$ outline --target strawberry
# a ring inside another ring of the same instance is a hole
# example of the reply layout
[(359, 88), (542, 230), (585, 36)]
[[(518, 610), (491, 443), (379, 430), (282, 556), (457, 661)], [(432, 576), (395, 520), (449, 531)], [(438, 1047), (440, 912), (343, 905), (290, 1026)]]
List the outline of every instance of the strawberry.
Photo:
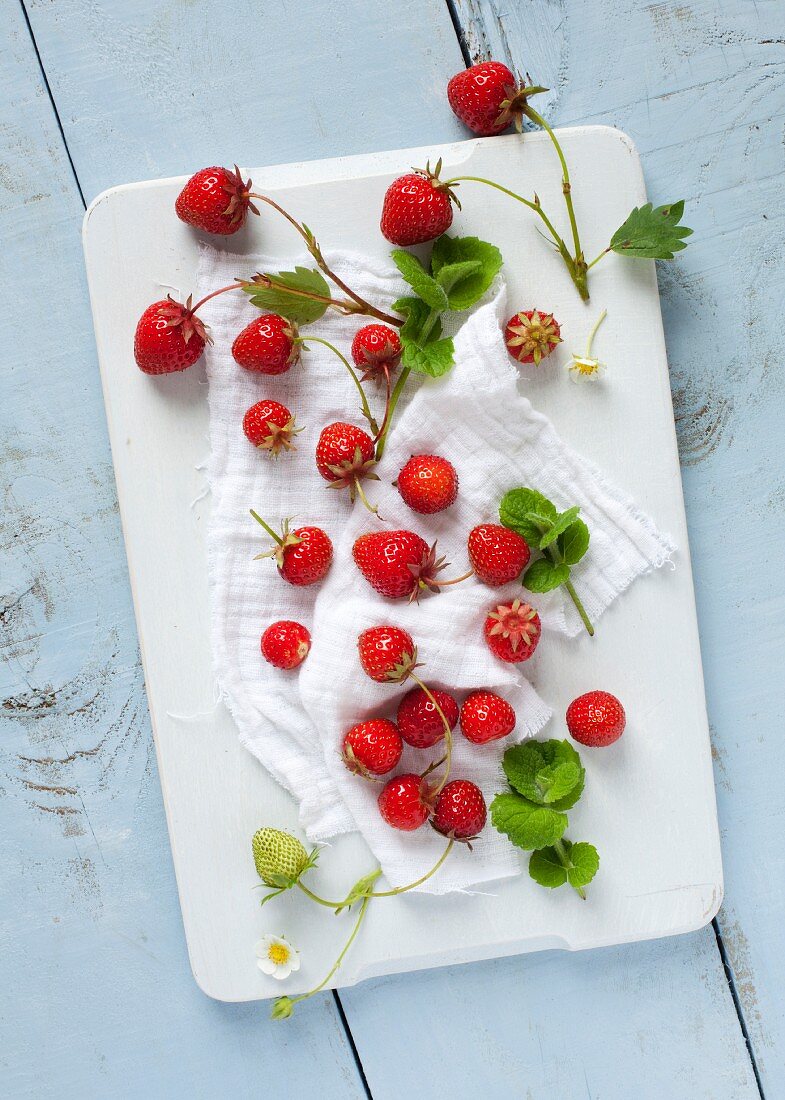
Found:
[(358, 494), (364, 505), (374, 513), (377, 509), (367, 501), (361, 483), (363, 479), (379, 480), (373, 469), (375, 462), (375, 444), (368, 433), (353, 425), (343, 422), (336, 422), (325, 427), (319, 437), (316, 449), (316, 465), (321, 476), (330, 483), (329, 488), (341, 489), (348, 488), (352, 502)]
[(392, 827), (404, 831), (413, 831), (421, 827), (429, 816), (430, 808), (424, 799), (423, 782), (420, 776), (412, 773), (407, 773), (396, 776), (386, 783), (377, 800), (382, 818)]
[(282, 449), (289, 450), (296, 450), (291, 437), (303, 429), (296, 428), (294, 417), (285, 406), (272, 400), (263, 400), (250, 407), (243, 418), (243, 431), (250, 442), (260, 449), (266, 450), (277, 456)]
[(431, 455), (415, 455), (410, 458), (401, 470), (395, 484), (403, 500), (412, 510), (421, 514), (432, 514), (443, 510), (453, 504), (457, 496), (458, 488), (458, 479), (456, 471), (450, 462), (442, 457)]
[(448, 100), (454, 113), (473, 132), (482, 136), (490, 136), (503, 132), (513, 121), (519, 131), (528, 96), (544, 89), (519, 85), (510, 69), (500, 62), (488, 61), (479, 63), (459, 72), (449, 81), (447, 90)]
[(465, 699), (460, 712), (460, 728), (466, 739), (475, 744), (482, 744), (506, 737), (513, 731), (516, 723), (515, 709), (504, 699), (491, 691), (480, 690), (473, 692)]
[(486, 803), (482, 793), (477, 785), (467, 780), (457, 779), (447, 783), (438, 796), (433, 814), (432, 825), (440, 833), (456, 840), (467, 841), (476, 837), (485, 825), (487, 817)]
[(389, 187), (385, 195), (380, 227), (385, 238), (396, 246), (407, 246), (423, 243), (434, 239), (450, 228), (453, 219), (452, 202), (460, 205), (450, 187), (439, 180), (441, 159), (432, 173), (429, 166), (398, 178)]
[(178, 196), (175, 205), (176, 213), (182, 221), (211, 234), (229, 235), (236, 232), (243, 226), (249, 209), (256, 214), (260, 213), (251, 200), (251, 179), (245, 181), (236, 165), (234, 172), (222, 167), (213, 167), (202, 169), (190, 178)]
[(487, 644), (495, 655), (502, 660), (509, 663), (518, 663), (528, 660), (535, 651), (541, 636), (541, 622), (538, 614), (531, 606), (517, 598), (510, 604), (499, 604), (485, 619), (484, 633)]
[(548, 356), (561, 341), (560, 326), (553, 315), (536, 310), (520, 311), (511, 317), (505, 328), (505, 342), (510, 355), (521, 363), (533, 363), (538, 366), (542, 359)]
[(400, 734), (395, 724), (387, 719), (376, 718), (361, 722), (351, 728), (344, 737), (342, 753), (343, 760), (350, 771), (368, 778), (383, 775), (393, 770), (397, 765), (401, 757), (403, 746)]
[(485, 523), (474, 527), (470, 532), (468, 539), (468, 553), (471, 564), (477, 577), (487, 585), (497, 587), (513, 581), (518, 578), (530, 560), (530, 549), (524, 538), (516, 532), (497, 524)]
[(351, 346), (351, 356), (356, 366), (365, 372), (362, 377), (364, 381), (386, 370), (392, 370), (399, 364), (402, 352), (402, 347), (399, 335), (393, 328), (383, 324), (373, 323), (360, 328), (356, 333)]
[(284, 620), (272, 623), (261, 636), (261, 651), (265, 660), (279, 669), (290, 670), (299, 666), (309, 653), (311, 642), (309, 631), (301, 624), (294, 621)]
[(599, 689), (580, 696), (571, 702), (566, 713), (566, 722), (571, 736), (580, 743), (589, 747), (602, 747), (612, 744), (622, 736), (626, 723), (625, 709), (617, 697)]
[(379, 626), (364, 630), (358, 637), (358, 649), (360, 662), (363, 669), (372, 680), (382, 683), (403, 683), (417, 666), (417, 649), (410, 634), (404, 630), (393, 626)]
[(295, 325), (279, 315), (270, 313), (261, 315), (244, 328), (235, 339), (232, 346), (232, 354), (237, 364), (249, 371), (270, 375), (278, 375), (286, 372), (298, 361), (300, 354), (297, 329)]
[[(422, 687), (417, 686), (404, 695), (398, 706), (397, 715), (398, 730), (402, 739), (409, 745), (416, 748), (430, 748), (445, 736), (444, 724), (435, 706)], [(436, 689), (430, 689), (452, 730), (457, 723), (459, 712), (455, 699), (449, 693)]]
[(269, 526), (255, 511), (251, 510), (251, 515), (276, 542), (273, 548), (256, 556), (255, 560), (274, 557), (281, 575), (286, 581), (295, 586), (306, 586), (317, 582), (325, 576), (332, 562), (333, 549), (331, 541), (322, 529), (310, 526), (302, 527), (290, 532), (288, 520), (284, 522), (281, 535), (276, 534)]
[(172, 373), (184, 370), (199, 359), (209, 338), (205, 326), (191, 308), (192, 300), (190, 295), (184, 305), (167, 296), (165, 300), (156, 301), (145, 310), (137, 324), (134, 340), (134, 357), (139, 368), (145, 373), (152, 375)]
[(439, 592), (441, 582), (434, 579), (445, 566), (444, 558), (436, 558), (436, 542), (430, 547), (419, 535), (407, 530), (369, 532), (358, 537), (354, 544), (352, 553), (355, 562), (365, 578), (379, 594), (392, 599), (408, 597), (410, 602), (416, 601), (424, 591)]

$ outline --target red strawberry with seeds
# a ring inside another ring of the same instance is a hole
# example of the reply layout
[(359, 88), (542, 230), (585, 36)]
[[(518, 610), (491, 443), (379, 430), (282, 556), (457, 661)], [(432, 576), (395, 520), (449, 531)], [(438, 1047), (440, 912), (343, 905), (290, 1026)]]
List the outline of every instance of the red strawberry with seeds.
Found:
[(482, 792), (476, 784), (464, 779), (456, 779), (447, 783), (438, 796), (433, 814), (432, 825), (439, 833), (457, 840), (467, 841), (477, 836), (485, 825), (487, 817), (487, 808)]
[(270, 624), (261, 636), (261, 651), (265, 660), (279, 669), (290, 670), (299, 666), (309, 653), (311, 642), (309, 631), (301, 624), (294, 621), (284, 620)]
[(627, 721), (624, 708), (618, 698), (606, 691), (596, 690), (577, 697), (569, 706), (566, 713), (566, 719), (569, 732), (576, 741), (588, 747), (602, 747), (612, 744), (622, 736)]
[(432, 173), (429, 166), (398, 178), (389, 187), (385, 195), (380, 227), (385, 239), (398, 246), (408, 246), (423, 243), (434, 239), (450, 228), (453, 218), (452, 201), (459, 205), (450, 187), (439, 180), (440, 160)]
[(350, 729), (344, 737), (342, 753), (343, 759), (348, 769), (367, 778), (387, 774), (396, 767), (401, 757), (403, 745), (400, 734), (394, 723), (386, 719), (375, 718), (357, 724)]
[(519, 85), (510, 69), (502, 63), (491, 61), (479, 63), (459, 72), (449, 81), (447, 91), (449, 104), (457, 117), (476, 134), (488, 136), (500, 133), (512, 123), (520, 130), (527, 97), (545, 89)]
[(413, 831), (421, 827), (429, 817), (430, 809), (424, 797), (423, 782), (421, 776), (411, 773), (406, 773), (390, 779), (381, 792), (377, 801), (382, 818), (392, 827), (404, 831)]
[(358, 649), (360, 662), (363, 669), (372, 680), (382, 683), (403, 683), (417, 666), (417, 650), (410, 633), (400, 628), (389, 625), (365, 629), (358, 637)]
[(364, 326), (357, 331), (351, 346), (351, 355), (355, 365), (364, 372), (361, 380), (366, 380), (384, 372), (392, 370), (399, 364), (402, 352), (402, 347), (399, 335), (392, 327), (378, 323), (373, 323)]
[(436, 556), (436, 542), (430, 548), (426, 541), (412, 531), (400, 530), (372, 532), (358, 537), (353, 546), (353, 558), (365, 578), (379, 594), (392, 599), (407, 597), (415, 602), (424, 591), (439, 592), (443, 585), (467, 578), (463, 577), (449, 582), (442, 582), (435, 579), (447, 564), (443, 557)]
[[(430, 748), (445, 737), (445, 731), (443, 721), (432, 701), (419, 685), (404, 695), (398, 706), (397, 715), (398, 730), (402, 739), (409, 745), (416, 748)], [(458, 721), (459, 709), (455, 700), (449, 693), (436, 689), (430, 689), (452, 731)]]
[(209, 339), (206, 328), (191, 308), (192, 296), (188, 297), (186, 304), (177, 303), (169, 296), (164, 300), (155, 302), (144, 311), (137, 324), (134, 340), (134, 355), (137, 365), (145, 374), (156, 375), (181, 371), (189, 367), (201, 357), (205, 344)]
[(520, 312), (512, 316), (505, 327), (505, 342), (510, 355), (521, 363), (533, 363), (538, 366), (542, 359), (548, 356), (561, 341), (560, 326), (552, 314), (534, 310)]
[(500, 604), (487, 616), (484, 628), (485, 639), (494, 654), (502, 660), (509, 663), (518, 663), (528, 660), (535, 651), (541, 636), (541, 622), (538, 614), (531, 606), (517, 599), (510, 604)]
[(300, 352), (297, 328), (293, 323), (276, 314), (270, 313), (256, 318), (239, 333), (232, 344), (232, 355), (238, 365), (249, 371), (270, 375), (278, 375), (286, 372), (299, 360)]
[(449, 461), (439, 456), (431, 455), (416, 455), (411, 457), (401, 470), (395, 483), (404, 502), (413, 510), (421, 514), (433, 514), (445, 509), (455, 502), (458, 490), (458, 478), (455, 469)]
[(530, 549), (524, 538), (516, 532), (497, 524), (485, 523), (473, 527), (468, 538), (468, 555), (475, 573), (479, 579), (490, 586), (497, 587), (513, 581), (518, 578), (529, 562)]
[(213, 166), (199, 171), (190, 178), (178, 196), (175, 205), (176, 213), (182, 221), (211, 234), (230, 235), (236, 232), (243, 226), (249, 209), (256, 214), (260, 213), (251, 200), (252, 180), (245, 181), (236, 165), (234, 172), (222, 167)]
[(504, 699), (491, 691), (479, 690), (471, 693), (463, 703), (460, 713), (460, 721), (461, 731), (468, 740), (475, 744), (482, 744), (508, 736), (514, 729), (516, 722), (515, 709)]
[(319, 437), (316, 449), (316, 465), (321, 476), (330, 483), (329, 487), (339, 489), (348, 488), (352, 502), (358, 494), (369, 511), (377, 511), (366, 499), (361, 484), (362, 479), (378, 480), (378, 476), (372, 471), (375, 464), (375, 444), (368, 433), (350, 423), (338, 422), (324, 427)]
[(273, 557), (277, 563), (280, 574), (287, 582), (295, 586), (307, 586), (317, 582), (325, 576), (332, 562), (333, 549), (331, 541), (324, 531), (318, 527), (308, 526), (302, 527), (290, 532), (288, 520), (284, 522), (282, 533), (278, 535), (255, 511), (251, 510), (251, 515), (264, 529), (274, 541), (275, 545), (269, 551), (256, 555), (255, 560)]
[(258, 448), (277, 456), (282, 449), (289, 450), (296, 449), (291, 438), (303, 429), (297, 428), (293, 416), (285, 406), (275, 401), (263, 400), (250, 407), (243, 418), (243, 430), (248, 440)]

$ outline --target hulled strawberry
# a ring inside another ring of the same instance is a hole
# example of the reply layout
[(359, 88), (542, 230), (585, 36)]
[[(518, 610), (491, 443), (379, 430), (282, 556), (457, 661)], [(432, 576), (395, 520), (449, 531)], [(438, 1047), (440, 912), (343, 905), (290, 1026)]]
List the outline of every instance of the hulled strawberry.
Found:
[(183, 221), (210, 234), (231, 235), (243, 227), (249, 209), (256, 214), (260, 213), (251, 200), (252, 180), (244, 181), (239, 169), (235, 166), (234, 172), (226, 168), (214, 166), (199, 171), (190, 178), (178, 196), (175, 205), (176, 214)]
[(273, 557), (284, 580), (295, 586), (307, 586), (317, 582), (325, 576), (332, 562), (333, 549), (331, 541), (325, 532), (318, 527), (308, 526), (302, 527), (290, 532), (288, 520), (284, 522), (282, 533), (278, 534), (252, 509), (251, 514), (276, 543), (269, 551), (256, 555), (255, 560)]
[(395, 483), (403, 500), (412, 510), (421, 514), (433, 514), (445, 509), (454, 503), (458, 490), (458, 478), (455, 469), (447, 459), (433, 455), (413, 455), (401, 470)]
[(353, 558), (365, 578), (379, 594), (392, 599), (408, 597), (410, 601), (415, 601), (425, 592), (439, 592), (442, 587), (466, 579), (470, 574), (446, 582), (435, 579), (446, 565), (444, 558), (436, 556), (436, 542), (430, 548), (425, 540), (413, 532), (403, 529), (399, 530), (373, 532), (358, 537), (353, 546)]
[(303, 429), (296, 427), (294, 418), (289, 410), (282, 404), (269, 400), (263, 400), (250, 407), (243, 418), (243, 430), (248, 440), (258, 448), (277, 456), (281, 450), (294, 450), (293, 436)]
[(453, 219), (452, 202), (458, 202), (449, 186), (438, 179), (441, 166), (440, 160), (432, 173), (429, 166), (398, 178), (389, 187), (385, 195), (380, 227), (385, 238), (395, 245), (408, 246), (423, 243), (434, 239), (450, 228)]
[(482, 744), (508, 736), (515, 729), (516, 717), (513, 707), (502, 697), (490, 691), (480, 690), (471, 693), (463, 702), (460, 713), (460, 727), (463, 734), (473, 744)]
[(566, 713), (566, 720), (569, 732), (576, 741), (588, 747), (602, 747), (612, 744), (622, 736), (626, 723), (625, 710), (618, 698), (605, 691), (595, 690), (578, 697), (569, 706)]
[(539, 616), (533, 607), (516, 598), (511, 604), (500, 604), (488, 614), (484, 627), (485, 640), (494, 654), (503, 661), (510, 663), (518, 663), (528, 660), (535, 651), (541, 636), (541, 624)]
[(505, 330), (505, 342), (510, 355), (521, 363), (533, 363), (537, 365), (554, 350), (561, 341), (560, 326), (552, 314), (535, 310), (517, 312), (507, 323)]
[(236, 337), (232, 346), (232, 355), (236, 362), (246, 370), (267, 375), (277, 375), (287, 372), (300, 358), (300, 347), (297, 329), (293, 323), (275, 313), (264, 314), (250, 322)]
[(316, 449), (316, 465), (321, 476), (330, 483), (329, 487), (338, 489), (347, 488), (353, 501), (358, 494), (368, 510), (377, 511), (366, 499), (361, 483), (363, 479), (379, 480), (373, 471), (375, 446), (367, 432), (349, 423), (337, 422), (324, 427), (319, 437)]
[(190, 295), (185, 304), (177, 303), (169, 295), (166, 299), (155, 302), (144, 311), (137, 324), (134, 340), (134, 357), (139, 368), (145, 373), (152, 375), (172, 373), (186, 369), (199, 359), (209, 338), (205, 327), (192, 308), (192, 299)]
[(471, 530), (468, 539), (468, 555), (475, 573), (479, 579), (489, 586), (496, 587), (509, 583), (517, 579), (529, 562), (530, 549), (526, 541), (518, 533), (498, 524), (485, 523), (476, 526)]
[(396, 767), (401, 757), (403, 744), (398, 730), (393, 722), (382, 718), (374, 718), (357, 724), (348, 731), (343, 739), (342, 756), (348, 769), (367, 778), (387, 774)]
[(525, 94), (521, 95), (514, 75), (506, 65), (492, 61), (479, 63), (459, 72), (449, 81), (447, 90), (448, 100), (453, 111), (460, 120), (477, 135), (488, 136), (500, 133), (514, 121), (519, 125), (525, 102)]
[[(399, 704), (396, 718), (401, 739), (414, 748), (430, 748), (445, 737), (445, 730), (442, 718), (433, 701), (419, 685), (404, 695)], [(446, 692), (436, 689), (429, 689), (451, 730), (456, 726), (459, 714), (459, 708), (454, 698)]]
[(393, 828), (403, 831), (414, 831), (422, 826), (428, 818), (430, 811), (422, 778), (414, 773), (406, 773), (395, 777), (386, 784), (379, 795), (378, 804), (381, 815), (385, 822)]
[(358, 652), (361, 665), (366, 674), (374, 681), (382, 683), (403, 683), (417, 666), (417, 649), (410, 634), (401, 628), (385, 625), (366, 629), (358, 636)]
[(484, 827), (487, 819), (487, 810), (484, 796), (477, 785), (465, 779), (456, 779), (447, 783), (438, 796), (432, 819), (432, 825), (439, 832), (448, 837), (463, 841), (474, 839)]
[(261, 652), (265, 660), (279, 669), (291, 670), (297, 667), (304, 661), (310, 650), (311, 640), (309, 631), (300, 623), (288, 620), (273, 622), (261, 635)]
[(373, 323), (364, 326), (357, 331), (351, 346), (351, 355), (355, 365), (363, 371), (362, 379), (366, 380), (393, 369), (399, 364), (402, 352), (402, 346), (398, 333), (387, 324)]

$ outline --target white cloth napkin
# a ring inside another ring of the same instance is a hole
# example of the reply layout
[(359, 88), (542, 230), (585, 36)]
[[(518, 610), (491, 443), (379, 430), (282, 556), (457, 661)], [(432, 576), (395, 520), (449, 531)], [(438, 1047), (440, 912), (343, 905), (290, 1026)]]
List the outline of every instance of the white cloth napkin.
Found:
[[(348, 773), (339, 756), (343, 734), (356, 722), (371, 716), (395, 716), (397, 701), (411, 687), (374, 684), (360, 669), (356, 646), (357, 634), (367, 626), (389, 624), (405, 627), (417, 642), (423, 680), (462, 697), (476, 687), (493, 689), (513, 703), (519, 720), (512, 741), (536, 734), (550, 718), (550, 709), (526, 679), (547, 656), (547, 634), (535, 656), (524, 666), (507, 666), (493, 657), (481, 634), (489, 607), (522, 592), (519, 585), (492, 590), (472, 579), (413, 605), (381, 598), (365, 581), (352, 561), (351, 547), (358, 534), (386, 526), (411, 528), (430, 542), (437, 538), (457, 574), (467, 571), (466, 534), (477, 522), (497, 520), (498, 501), (507, 489), (526, 484), (546, 493), (560, 509), (579, 504), (591, 532), (591, 549), (573, 572), (589, 615), (595, 619), (634, 578), (668, 561), (675, 548), (616, 486), (559, 439), (550, 423), (518, 391), (518, 374), (500, 338), (506, 291), (500, 282), (470, 316), (454, 316), (456, 366), (443, 380), (411, 381), (401, 401), (377, 483), (365, 483), (384, 524), (320, 479), (313, 456), (321, 427), (340, 419), (362, 425), (356, 391), (343, 366), (327, 349), (315, 344), (287, 374), (269, 379), (240, 369), (230, 355), (233, 338), (258, 312), (241, 293), (218, 296), (201, 311), (215, 341), (206, 351), (210, 409), (212, 511), (208, 539), (214, 666), (222, 695), (233, 713), (242, 742), (299, 801), (301, 825), (312, 842), (359, 829), (392, 885), (413, 881), (435, 863), (445, 842), (428, 827), (413, 834), (396, 833), (381, 820), (375, 802), (380, 788)], [(253, 561), (269, 540), (248, 514), (252, 506), (275, 528), (284, 518), (324, 527), (335, 545), (334, 563), (323, 583), (295, 589), (282, 580), (271, 561)], [(410, 512), (391, 483), (409, 456), (418, 453), (441, 453), (455, 465), (460, 479), (459, 499), (449, 510), (428, 518)], [(441, 894), (520, 873), (518, 854), (489, 824), (471, 853), (461, 845), (423, 889)], [(248, 444), (240, 426), (247, 407), (265, 396), (283, 402), (305, 429), (297, 438), (298, 451), (274, 461)], [(282, 672), (265, 663), (259, 653), (259, 636), (268, 624), (283, 617), (303, 622), (312, 632), (312, 650), (298, 672)], [(397, 273), (355, 254), (329, 256), (332, 267), (360, 294), (386, 309), (406, 290)], [(499, 761), (505, 742), (473, 747), (456, 731), (452, 775), (477, 781), (489, 801), (499, 788)], [(203, 245), (198, 276), (199, 294), (227, 283), (239, 273), (287, 268), (273, 257), (234, 255)], [(571, 604), (559, 592), (529, 598), (541, 614), (544, 629), (575, 635), (582, 627)], [(310, 329), (347, 353), (353, 335), (368, 319), (327, 314)], [(435, 752), (405, 748), (399, 770), (422, 771)], [(369, 386), (369, 401), (379, 411), (384, 393)]]

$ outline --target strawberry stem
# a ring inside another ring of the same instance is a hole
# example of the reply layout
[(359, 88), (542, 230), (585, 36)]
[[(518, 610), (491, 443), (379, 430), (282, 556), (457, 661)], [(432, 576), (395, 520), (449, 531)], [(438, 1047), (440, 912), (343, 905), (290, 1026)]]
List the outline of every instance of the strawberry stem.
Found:
[(323, 338), (312, 336), (305, 338), (300, 337), (298, 341), (304, 350), (308, 350), (307, 344), (313, 342), (321, 344), (329, 349), (341, 360), (352, 379), (359, 393), (362, 407), (362, 413), (375, 434), (378, 430), (378, 425), (371, 412), (365, 392), (355, 372), (343, 354), (331, 343)]
[(253, 509), (249, 509), (252, 516), (274, 540), (279, 546), (283, 546), (283, 540), (258, 514)]
[(416, 888), (433, 876), (440, 868), (447, 858), (454, 844), (454, 840), (450, 839), (443, 853), (435, 865), (425, 874), (415, 881), (404, 886), (392, 889), (388, 891), (376, 892), (371, 893), (368, 897), (377, 898), (396, 896), (412, 890)]
[(433, 792), (433, 796), (438, 795), (444, 787), (449, 777), (451, 769), (452, 745), (452, 731), (443, 710), (434, 695), (424, 682), (413, 672), (410, 672), (411, 678), (421, 689), (434, 707), (443, 723), (445, 735), (444, 773), (437, 787)]
[(533, 108), (527, 102), (524, 107), (524, 112), (528, 118), (545, 130), (554, 146), (562, 168), (562, 188), (571, 228), (574, 247), (574, 258), (577, 265), (581, 264), (585, 266), (573, 204), (571, 192), (571, 185), (568, 167), (560, 144), (553, 130), (544, 118)]
[(237, 280), (232, 284), (221, 288), (211, 292), (198, 301), (195, 305), (191, 307), (190, 312), (192, 315), (207, 302), (218, 295), (234, 290), (243, 289), (243, 281)]
[(377, 462), (381, 460), (385, 449), (394, 412), (401, 394), (405, 386), (412, 369), (407, 366), (402, 369), (392, 393), (386, 415), (386, 421), (384, 429), (377, 442), (376, 447), (376, 458)]
[(358, 477), (354, 479), (354, 488), (361, 501), (368, 511), (376, 515), (380, 520), (381, 518), (378, 513), (378, 507), (370, 504), (364, 491), (361, 483), (361, 479)]
[(588, 634), (593, 637), (595, 632), (592, 624), (582, 603), (573, 586), (571, 580), (564, 581), (564, 586), (576, 608)]
[(473, 570), (470, 571), (456, 578), (448, 580), (437, 580), (433, 579), (429, 580), (429, 586), (433, 586), (441, 588), (460, 583), (475, 575)]

